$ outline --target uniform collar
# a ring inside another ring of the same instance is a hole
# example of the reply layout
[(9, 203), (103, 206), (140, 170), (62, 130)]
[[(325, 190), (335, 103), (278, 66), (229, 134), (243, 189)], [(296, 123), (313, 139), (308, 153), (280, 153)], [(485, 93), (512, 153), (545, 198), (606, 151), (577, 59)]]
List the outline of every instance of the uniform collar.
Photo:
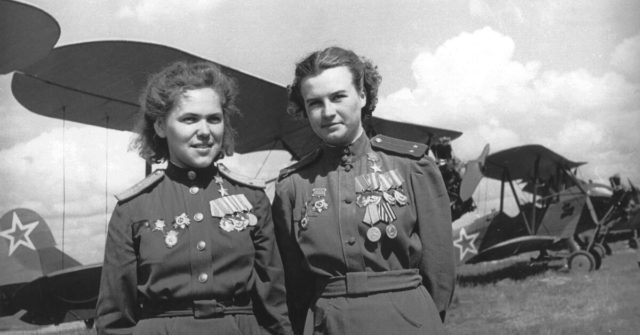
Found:
[(219, 172), (216, 166), (212, 164), (212, 165), (206, 168), (201, 168), (197, 169), (193, 168), (182, 168), (177, 166), (169, 161), (166, 170), (166, 175), (170, 178), (177, 181), (187, 183), (195, 183), (208, 182)]
[(346, 146), (332, 146), (325, 144), (326, 151), (335, 156), (340, 157), (345, 154), (349, 154), (356, 159), (367, 154), (369, 152), (371, 152), (371, 145), (368, 136), (363, 132), (354, 142)]

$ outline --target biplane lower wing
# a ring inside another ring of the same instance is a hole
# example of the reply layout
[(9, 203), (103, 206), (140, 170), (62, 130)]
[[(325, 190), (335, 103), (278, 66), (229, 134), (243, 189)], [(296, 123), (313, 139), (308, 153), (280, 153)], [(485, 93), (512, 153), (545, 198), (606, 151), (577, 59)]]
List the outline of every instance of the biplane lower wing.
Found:
[(99, 286), (102, 264), (94, 264), (69, 268), (48, 274), (21, 286), (15, 293), (13, 298), (17, 308), (28, 311), (21, 318), (21, 320), (32, 324), (42, 325), (76, 321), (86, 321), (94, 318)]
[(502, 259), (527, 252), (551, 249), (556, 243), (560, 241), (557, 237), (549, 236), (523, 236), (511, 239), (510, 239), (479, 251), (477, 255), (469, 259), (466, 263), (475, 263)]

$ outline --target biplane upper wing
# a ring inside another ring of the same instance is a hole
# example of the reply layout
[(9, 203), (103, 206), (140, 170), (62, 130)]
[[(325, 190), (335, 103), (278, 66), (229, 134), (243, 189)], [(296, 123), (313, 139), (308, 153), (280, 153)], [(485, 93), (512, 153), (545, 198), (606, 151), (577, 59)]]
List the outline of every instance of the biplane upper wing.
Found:
[[(30, 111), (43, 115), (98, 126), (121, 130), (132, 130), (139, 105), (138, 96), (144, 88), (148, 77), (170, 63), (178, 60), (197, 61), (204, 59), (177, 49), (157, 44), (126, 41), (98, 41), (68, 45), (54, 48), (47, 57), (13, 75), (12, 88), (15, 98)], [(237, 103), (242, 114), (231, 120), (238, 132), (236, 151), (240, 153), (284, 147), (298, 157), (316, 144), (314, 136), (307, 136), (311, 130), (303, 120), (295, 120), (286, 114), (287, 93), (284, 87), (220, 64), (222, 70), (236, 78), (240, 89)]]
[(58, 40), (60, 36), (60, 27), (56, 20), (47, 13), (33, 6), (9, 0), (0, 0), (0, 74), (6, 74), (23, 68), (47, 56)]
[(486, 177), (499, 180), (501, 181), (506, 170), (511, 180), (528, 180), (537, 175), (539, 178), (544, 180), (559, 173), (561, 168), (570, 169), (583, 165), (586, 162), (574, 162), (564, 157), (541, 145), (534, 144), (515, 147), (493, 153), (486, 158), (485, 170), (482, 172)]
[[(138, 97), (143, 89), (149, 76), (172, 62), (179, 60), (196, 61), (204, 59), (177, 49), (157, 44), (129, 41), (96, 41), (57, 47), (45, 58), (13, 75), (12, 88), (15, 98), (30, 111), (46, 116), (120, 130), (132, 130), (139, 106)], [(286, 149), (297, 159), (319, 145), (319, 139), (314, 136), (306, 120), (297, 120), (286, 114), (287, 100), (287, 91), (285, 87), (225, 66), (220, 64), (224, 71), (236, 78), (240, 91), (237, 101), (241, 114), (231, 120), (238, 133), (235, 150), (240, 153), (272, 149)], [(373, 117), (373, 124), (378, 133), (418, 142), (425, 143), (445, 137), (454, 139), (463, 134), (457, 131), (404, 123)]]

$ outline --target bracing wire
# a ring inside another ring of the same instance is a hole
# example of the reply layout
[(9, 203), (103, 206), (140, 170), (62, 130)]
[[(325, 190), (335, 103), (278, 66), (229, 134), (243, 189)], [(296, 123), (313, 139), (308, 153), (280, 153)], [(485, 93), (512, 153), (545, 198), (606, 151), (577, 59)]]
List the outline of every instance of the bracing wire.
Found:
[(64, 261), (65, 259), (65, 233), (66, 211), (66, 175), (65, 152), (65, 148), (66, 138), (65, 134), (66, 122), (66, 108), (64, 105), (62, 108), (62, 172), (62, 195), (63, 199), (62, 216), (62, 238), (61, 244), (62, 248), (61, 259), (62, 269), (66, 268), (65, 267)]
[(258, 176), (262, 170), (271, 154), (277, 143), (276, 141), (273, 141), (272, 147), (269, 149), (268, 153), (259, 168), (254, 178), (258, 178)]
[(106, 115), (105, 122), (105, 187), (104, 192), (105, 206), (104, 211), (105, 209), (105, 220), (104, 231), (106, 237), (108, 225), (108, 178), (109, 156), (108, 151), (109, 145), (108, 147), (109, 133), (109, 117), (110, 116)]

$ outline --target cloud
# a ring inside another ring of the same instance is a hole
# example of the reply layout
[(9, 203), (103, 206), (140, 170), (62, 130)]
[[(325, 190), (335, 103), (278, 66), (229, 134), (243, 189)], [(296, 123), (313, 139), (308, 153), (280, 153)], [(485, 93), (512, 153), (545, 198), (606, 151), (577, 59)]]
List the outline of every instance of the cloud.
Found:
[(640, 34), (626, 39), (616, 47), (611, 57), (611, 63), (612, 67), (632, 81), (636, 82), (640, 82)]
[(121, 18), (134, 18), (144, 23), (148, 24), (156, 22), (168, 21), (182, 21), (186, 24), (197, 21), (193, 20), (193, 16), (207, 12), (221, 4), (224, 0), (194, 0), (190, 1), (174, 0), (165, 0), (161, 1), (147, 0), (135, 1), (133, 5), (125, 5), (120, 8), (116, 15)]
[[(487, 27), (470, 33), (463, 33), (443, 43), (432, 52), (424, 52), (416, 56), (412, 66), (416, 87), (405, 87), (381, 99), (376, 113), (381, 117), (463, 131), (464, 135), (452, 143), (457, 155), (466, 160), (477, 156), (485, 143), (490, 143), (493, 152), (519, 145), (535, 143), (544, 145), (572, 160), (591, 162), (581, 169), (586, 178), (605, 179), (616, 171), (636, 181), (640, 180), (640, 173), (634, 169), (640, 164), (640, 149), (632, 143), (640, 143), (640, 134), (636, 129), (640, 121), (640, 103), (639, 86), (617, 72), (610, 70), (598, 76), (584, 69), (563, 72), (544, 70), (544, 64), (534, 61), (524, 63), (514, 59), (515, 43), (510, 37)], [(614, 53), (615, 64), (626, 64), (639, 58), (617, 56), (629, 54), (633, 40), (626, 40)]]
[[(113, 130), (106, 134), (104, 129), (86, 126), (80, 127), (71, 126), (66, 128), (63, 136), (61, 127), (41, 134), (31, 140), (0, 151), (0, 161), (3, 167), (0, 180), (0, 200), (3, 212), (19, 207), (29, 208), (39, 213), (49, 225), (59, 246), (64, 245), (71, 255), (84, 262), (100, 260), (104, 241), (105, 224), (115, 205), (113, 194), (124, 190), (144, 176), (144, 163), (134, 152), (127, 152), (130, 134)], [(64, 218), (64, 241), (62, 240), (63, 232), (63, 216)], [(108, 135), (108, 146), (105, 139)]]

